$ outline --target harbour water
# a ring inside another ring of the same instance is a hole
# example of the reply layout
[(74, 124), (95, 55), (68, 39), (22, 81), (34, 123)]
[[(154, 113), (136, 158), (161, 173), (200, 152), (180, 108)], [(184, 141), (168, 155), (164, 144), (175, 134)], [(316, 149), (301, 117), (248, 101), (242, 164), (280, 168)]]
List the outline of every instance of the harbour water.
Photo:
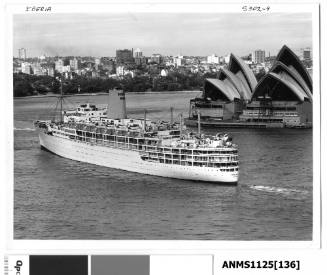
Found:
[[(237, 186), (227, 186), (158, 177), (128, 172), (65, 159), (40, 149), (37, 135), (33, 128), (33, 120), (51, 118), (56, 102), (56, 97), (14, 99), (14, 239), (80, 239), (193, 240), (312, 240), (312, 129), (203, 129), (203, 132), (214, 134), (218, 131), (229, 132), (239, 147), (240, 169), (240, 179)], [(127, 108), (130, 117), (142, 117), (144, 108), (148, 110), (147, 117), (156, 120), (170, 120), (170, 106), (174, 107), (176, 121), (179, 113), (183, 112), (185, 118), (188, 114), (188, 103), (197, 93), (171, 92), (172, 93), (126, 94)], [(107, 95), (69, 97), (70, 106), (88, 101), (103, 106), (107, 101)]]

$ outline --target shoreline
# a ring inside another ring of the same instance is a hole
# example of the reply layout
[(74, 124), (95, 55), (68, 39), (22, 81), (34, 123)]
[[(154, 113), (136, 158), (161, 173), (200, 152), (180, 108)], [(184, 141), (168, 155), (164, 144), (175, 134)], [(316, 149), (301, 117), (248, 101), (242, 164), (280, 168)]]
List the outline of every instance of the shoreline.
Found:
[[(124, 93), (127, 95), (134, 94), (143, 94), (141, 95), (148, 94), (161, 94), (180, 93), (198, 93), (202, 92), (200, 90), (194, 91), (184, 90), (186, 91), (181, 90), (183, 91), (158, 91), (138, 92), (128, 92)], [(17, 99), (36, 98), (43, 98), (54, 97), (58, 97), (58, 94), (48, 94), (44, 95), (35, 95), (20, 97), (13, 97), (15, 101)], [(107, 92), (101, 92), (99, 93), (88, 93), (76, 94), (72, 94), (66, 95), (67, 97), (80, 96), (95, 96), (106, 95), (109, 93)]]

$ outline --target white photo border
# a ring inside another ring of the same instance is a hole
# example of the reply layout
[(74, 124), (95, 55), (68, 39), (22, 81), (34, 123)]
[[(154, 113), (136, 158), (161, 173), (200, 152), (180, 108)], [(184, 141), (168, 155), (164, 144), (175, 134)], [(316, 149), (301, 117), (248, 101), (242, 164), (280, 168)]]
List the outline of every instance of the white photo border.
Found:
[[(55, 255), (57, 248), (68, 253), (87, 253), (91, 251), (126, 254), (144, 254), (145, 251), (151, 254), (176, 251), (186, 254), (202, 253), (206, 254), (221, 250), (227, 249), (316, 249), (321, 247), (321, 124), (320, 61), (320, 24), (319, 3), (312, 3), (280, 4), (267, 1), (259, 5), (270, 5), (269, 13), (282, 12), (288, 12), (297, 13), (301, 12), (312, 13), (312, 36), (313, 58), (313, 147), (313, 220), (312, 241), (206, 241), (194, 240), (190, 241), (129, 240), (19, 240), (13, 239), (14, 221), (13, 213), (14, 205), (14, 191), (13, 184), (14, 180), (13, 155), (13, 109), (12, 82), (13, 30), (13, 14), (26, 14), (26, 4), (15, 4), (6, 6), (6, 34), (7, 40), (5, 46), (5, 85), (6, 89), (4, 94), (6, 105), (5, 113), (7, 113), (4, 138), (7, 145), (7, 153), (4, 158), (6, 175), (5, 179), (7, 200), (6, 207), (6, 234), (7, 248), (13, 253), (24, 253), (33, 254), (41, 252)], [(102, 4), (43, 4), (52, 7), (51, 13), (144, 13), (215, 13), (243, 13), (242, 6), (252, 4), (245, 2), (228, 4), (216, 3), (201, 4), (197, 3), (185, 4), (162, 3)]]

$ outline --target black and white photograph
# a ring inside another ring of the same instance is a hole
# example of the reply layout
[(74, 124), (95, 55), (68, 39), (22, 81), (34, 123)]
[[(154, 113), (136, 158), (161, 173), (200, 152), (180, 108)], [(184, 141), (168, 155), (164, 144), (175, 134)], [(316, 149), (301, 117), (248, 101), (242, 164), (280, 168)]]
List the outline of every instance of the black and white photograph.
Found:
[(314, 61), (313, 12), (270, 12), (270, 5), (261, 5), (261, 12), (246, 12), (253, 6), (245, 5), (236, 12), (165, 11), (153, 12), (109, 12), (22, 13), (12, 15), (12, 44), (14, 176), (13, 240), (203, 240), (226, 241), (313, 241), (313, 129), (316, 125), (314, 119), (314, 92), (317, 88), (313, 75), (318, 73)]

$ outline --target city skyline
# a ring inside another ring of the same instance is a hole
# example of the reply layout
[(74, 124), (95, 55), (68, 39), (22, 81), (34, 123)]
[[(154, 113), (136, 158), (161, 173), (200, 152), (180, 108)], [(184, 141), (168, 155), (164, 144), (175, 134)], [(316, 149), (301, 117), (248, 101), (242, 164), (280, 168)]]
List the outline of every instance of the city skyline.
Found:
[(260, 15), (254, 14), (185, 14), (163, 13), (153, 14), (137, 13), (129, 14), (103, 14), (67, 14), (35, 15), (14, 15), (13, 51), (15, 57), (19, 48), (27, 48), (27, 57), (38, 56), (45, 54), (49, 56), (115, 56), (116, 49), (135, 48), (140, 48), (147, 57), (155, 53), (166, 55), (206, 56), (211, 54), (224, 55), (234, 52), (240, 55), (246, 55), (257, 49), (262, 49), (274, 56), (285, 43), (295, 49), (312, 47), (312, 22), (311, 13), (280, 13)]

